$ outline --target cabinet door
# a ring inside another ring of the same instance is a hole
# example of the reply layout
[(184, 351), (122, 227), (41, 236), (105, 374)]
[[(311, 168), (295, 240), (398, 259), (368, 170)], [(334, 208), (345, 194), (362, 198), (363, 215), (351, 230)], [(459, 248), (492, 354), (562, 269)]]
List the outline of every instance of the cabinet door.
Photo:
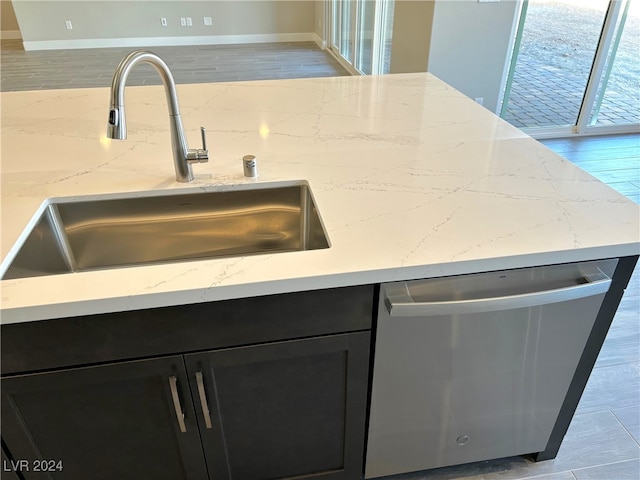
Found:
[(367, 332), (339, 335), (223, 350), (185, 356), (198, 417), (207, 463), (212, 478), (240, 480), (279, 479), (292, 477), (321, 479), (361, 479), (367, 395), (369, 336)]
[[(33, 478), (112, 480), (154, 480), (207, 479), (199, 435), (182, 355), (157, 359), (73, 369), (48, 373), (25, 375), (2, 379), (2, 437), (19, 473), (27, 480)], [(40, 465), (39, 460), (53, 461), (43, 466), (51, 472), (43, 473), (33, 471)]]
[(1, 476), (2, 480), (20, 480), (16, 472), (19, 468), (19, 463), (15, 461), (7, 455), (3, 446), (1, 451), (2, 471)]

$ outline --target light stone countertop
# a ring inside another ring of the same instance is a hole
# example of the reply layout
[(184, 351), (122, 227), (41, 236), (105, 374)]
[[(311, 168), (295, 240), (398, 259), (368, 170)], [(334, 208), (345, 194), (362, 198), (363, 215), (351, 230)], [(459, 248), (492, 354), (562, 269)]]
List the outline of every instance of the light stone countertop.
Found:
[(440, 276), (640, 254), (640, 207), (428, 73), (395, 75), (183, 85), (177, 85), (182, 117), (191, 148), (199, 145), (199, 125), (207, 127), (211, 162), (194, 165), (195, 181), (187, 185), (175, 182), (164, 90), (162, 86), (126, 87), (128, 140), (114, 141), (105, 138), (109, 93), (105, 88), (1, 93), (1, 247), (4, 272), (26, 227), (33, 225), (36, 213), (47, 198), (161, 190), (214, 190), (255, 181), (244, 177), (240, 158), (249, 153), (258, 156), (259, 181), (277, 184), (300, 180), (308, 180), (331, 243), (330, 249), (184, 262), (1, 281), (1, 322), (10, 323), (380, 282)]

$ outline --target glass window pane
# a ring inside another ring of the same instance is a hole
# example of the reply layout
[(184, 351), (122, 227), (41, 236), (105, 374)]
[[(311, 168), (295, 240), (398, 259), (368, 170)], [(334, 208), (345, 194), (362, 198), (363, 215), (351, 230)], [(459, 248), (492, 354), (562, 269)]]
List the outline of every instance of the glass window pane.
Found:
[(394, 0), (387, 0), (384, 4), (383, 21), (382, 30), (380, 38), (382, 51), (381, 56), (382, 65), (381, 68), (381, 73), (385, 74), (390, 72), (390, 64), (394, 14)]
[[(614, 40), (612, 48), (613, 61), (605, 70), (599, 89), (600, 96), (595, 103), (591, 124), (596, 126), (627, 124), (640, 122), (640, 2), (631, 2), (617, 44)], [(614, 38), (618, 36), (619, 25)], [(604, 86), (604, 95), (601, 94)]]
[(504, 118), (518, 128), (575, 125), (585, 91), (608, 6), (610, 0), (556, 0), (552, 2), (543, 0), (529, 0), (528, 7), (506, 110)]
[(339, 49), (341, 54), (348, 62), (352, 63), (353, 60), (352, 55), (352, 50), (351, 45), (353, 41), (352, 14), (352, 8), (355, 4), (355, 0), (342, 0), (340, 3), (340, 21), (341, 39)]
[(341, 2), (337, 0), (333, 0), (331, 7), (331, 45), (336, 48), (339, 48), (340, 34), (340, 6)]
[(358, 14), (359, 24), (356, 61), (355, 67), (363, 73), (368, 75), (372, 74), (373, 48), (375, 20), (375, 16), (376, 0), (363, 0), (358, 3)]

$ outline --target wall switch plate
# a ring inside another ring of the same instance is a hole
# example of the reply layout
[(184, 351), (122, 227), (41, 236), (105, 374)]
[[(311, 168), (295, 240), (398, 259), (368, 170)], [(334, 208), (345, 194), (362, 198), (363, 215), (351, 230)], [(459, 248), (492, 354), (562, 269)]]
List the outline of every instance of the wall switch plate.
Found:
[(69, 30), (73, 29), (73, 26), (71, 21), (70, 20), (66, 20), (65, 23), (66, 29)]
[(186, 18), (185, 17), (181, 17), (180, 20), (180, 25), (184, 27), (185, 26), (187, 25), (186, 20)]
[(205, 26), (212, 26), (212, 17), (203, 17), (203, 22)]
[(166, 27), (168, 25), (167, 20), (166, 18), (162, 17), (161, 20), (161, 25), (162, 27)]
[(191, 27), (193, 24), (192, 22), (192, 18), (190, 17), (186, 17), (186, 22), (187, 26)]

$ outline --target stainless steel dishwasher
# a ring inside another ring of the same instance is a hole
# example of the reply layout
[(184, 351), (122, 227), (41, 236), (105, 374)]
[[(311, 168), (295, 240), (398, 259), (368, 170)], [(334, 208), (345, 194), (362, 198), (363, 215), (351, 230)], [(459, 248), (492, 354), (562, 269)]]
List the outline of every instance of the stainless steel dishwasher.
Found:
[(383, 284), (381, 288), (375, 349), (372, 394), (365, 471), (365, 478), (370, 478), (542, 451), (545, 447), (605, 294), (609, 288), (617, 260), (529, 268), (443, 278)]

